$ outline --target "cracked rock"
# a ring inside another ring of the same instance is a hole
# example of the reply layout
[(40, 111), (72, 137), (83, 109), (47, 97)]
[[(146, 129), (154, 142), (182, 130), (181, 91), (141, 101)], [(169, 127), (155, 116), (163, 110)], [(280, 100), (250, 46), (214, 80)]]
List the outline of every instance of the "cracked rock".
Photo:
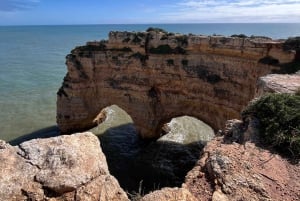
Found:
[(25, 142), (15, 147), (11, 146), (3, 141), (0, 141), (0, 200), (49, 200), (53, 201), (64, 200), (68, 201), (75, 200), (88, 200), (92, 201), (105, 200), (128, 200), (126, 193), (120, 187), (116, 179), (109, 174), (105, 156), (102, 152), (98, 138), (91, 133), (87, 132), (72, 135), (68, 135), (45, 139), (36, 139)]

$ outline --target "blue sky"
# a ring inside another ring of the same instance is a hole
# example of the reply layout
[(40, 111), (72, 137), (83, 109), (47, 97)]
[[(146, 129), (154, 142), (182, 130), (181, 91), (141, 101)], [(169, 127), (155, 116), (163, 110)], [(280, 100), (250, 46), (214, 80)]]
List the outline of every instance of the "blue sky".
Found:
[(0, 25), (34, 25), (69, 24), (112, 24), (153, 23), (200, 23), (223, 22), (285, 22), (300, 22), (300, 0), (204, 0), (111, 0), (103, 1), (99, 0), (0, 0)]

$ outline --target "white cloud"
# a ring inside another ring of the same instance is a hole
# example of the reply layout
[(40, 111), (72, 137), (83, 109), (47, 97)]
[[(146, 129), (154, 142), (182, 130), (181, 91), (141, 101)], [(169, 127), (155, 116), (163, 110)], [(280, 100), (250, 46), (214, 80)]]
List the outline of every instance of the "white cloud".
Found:
[(184, 0), (172, 6), (171, 6), (173, 11), (163, 14), (164, 20), (171, 22), (240, 22), (300, 22), (300, 0), (251, 0), (247, 1), (241, 0)]
[(31, 8), (36, 5), (36, 4), (40, 2), (40, 0), (1, 0), (0, 3), (0, 11), (11, 12), (13, 11), (24, 10)]

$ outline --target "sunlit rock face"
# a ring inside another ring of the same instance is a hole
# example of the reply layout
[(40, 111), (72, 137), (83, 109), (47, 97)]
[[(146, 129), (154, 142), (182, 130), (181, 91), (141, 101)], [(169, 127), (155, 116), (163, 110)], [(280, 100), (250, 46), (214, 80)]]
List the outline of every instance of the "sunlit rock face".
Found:
[(84, 133), (80, 133), (44, 139), (36, 139), (24, 142), (16, 146), (12, 146), (5, 142), (0, 140), (0, 200), (6, 201), (27, 200), (76, 201), (83, 200), (96, 201), (113, 200), (128, 201), (127, 195), (120, 187), (118, 182), (114, 177), (110, 175), (106, 161), (106, 158), (102, 151), (98, 138), (89, 131)]
[(95, 124), (94, 119), (103, 108), (112, 104), (116, 104), (125, 110), (132, 118), (139, 133), (146, 138), (159, 137), (162, 125), (174, 117), (189, 115), (202, 120), (216, 130), (221, 129), (227, 119), (238, 118), (240, 112), (254, 96), (258, 77), (268, 74), (277, 67), (273, 64), (287, 63), (294, 59), (294, 54), (282, 51), (282, 43), (263, 38), (237, 38), (218, 36), (183, 35), (161, 32), (152, 31), (139, 33), (131, 32), (110, 32), (108, 41), (96, 42), (88, 42), (86, 46), (76, 47), (67, 57), (68, 72), (58, 93), (57, 100), (57, 122), (60, 129), (63, 133), (87, 129)]
[(259, 79), (256, 92), (258, 96), (260, 96), (266, 93), (295, 93), (300, 90), (300, 74), (290, 74), (292, 75), (284, 74), (269, 74), (269, 75), (259, 78)]

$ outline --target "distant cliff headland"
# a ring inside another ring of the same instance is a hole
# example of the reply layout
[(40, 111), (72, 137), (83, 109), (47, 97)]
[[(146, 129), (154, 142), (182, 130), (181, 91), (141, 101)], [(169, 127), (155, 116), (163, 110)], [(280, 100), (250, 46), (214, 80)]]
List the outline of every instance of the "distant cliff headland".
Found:
[(95, 118), (104, 107), (114, 104), (118, 105), (131, 115), (136, 126), (143, 137), (150, 138), (159, 136), (161, 126), (172, 118), (177, 116), (188, 115), (199, 118), (211, 126), (217, 131), (223, 127), (226, 120), (234, 118), (240, 118), (240, 113), (250, 100), (254, 98), (256, 91), (256, 85), (258, 78), (273, 72), (278, 72), (284, 69), (291, 69), (295, 60), (299, 58), (299, 49), (296, 53), (294, 46), (295, 42), (275, 41), (266, 37), (247, 37), (241, 34), (230, 37), (218, 36), (186, 35), (170, 33), (160, 29), (149, 28), (146, 32), (110, 32), (108, 41), (89, 42), (84, 46), (76, 47), (67, 57), (68, 72), (58, 93), (57, 102), (57, 123), (62, 132), (69, 133), (73, 131), (84, 130), (96, 125)]

